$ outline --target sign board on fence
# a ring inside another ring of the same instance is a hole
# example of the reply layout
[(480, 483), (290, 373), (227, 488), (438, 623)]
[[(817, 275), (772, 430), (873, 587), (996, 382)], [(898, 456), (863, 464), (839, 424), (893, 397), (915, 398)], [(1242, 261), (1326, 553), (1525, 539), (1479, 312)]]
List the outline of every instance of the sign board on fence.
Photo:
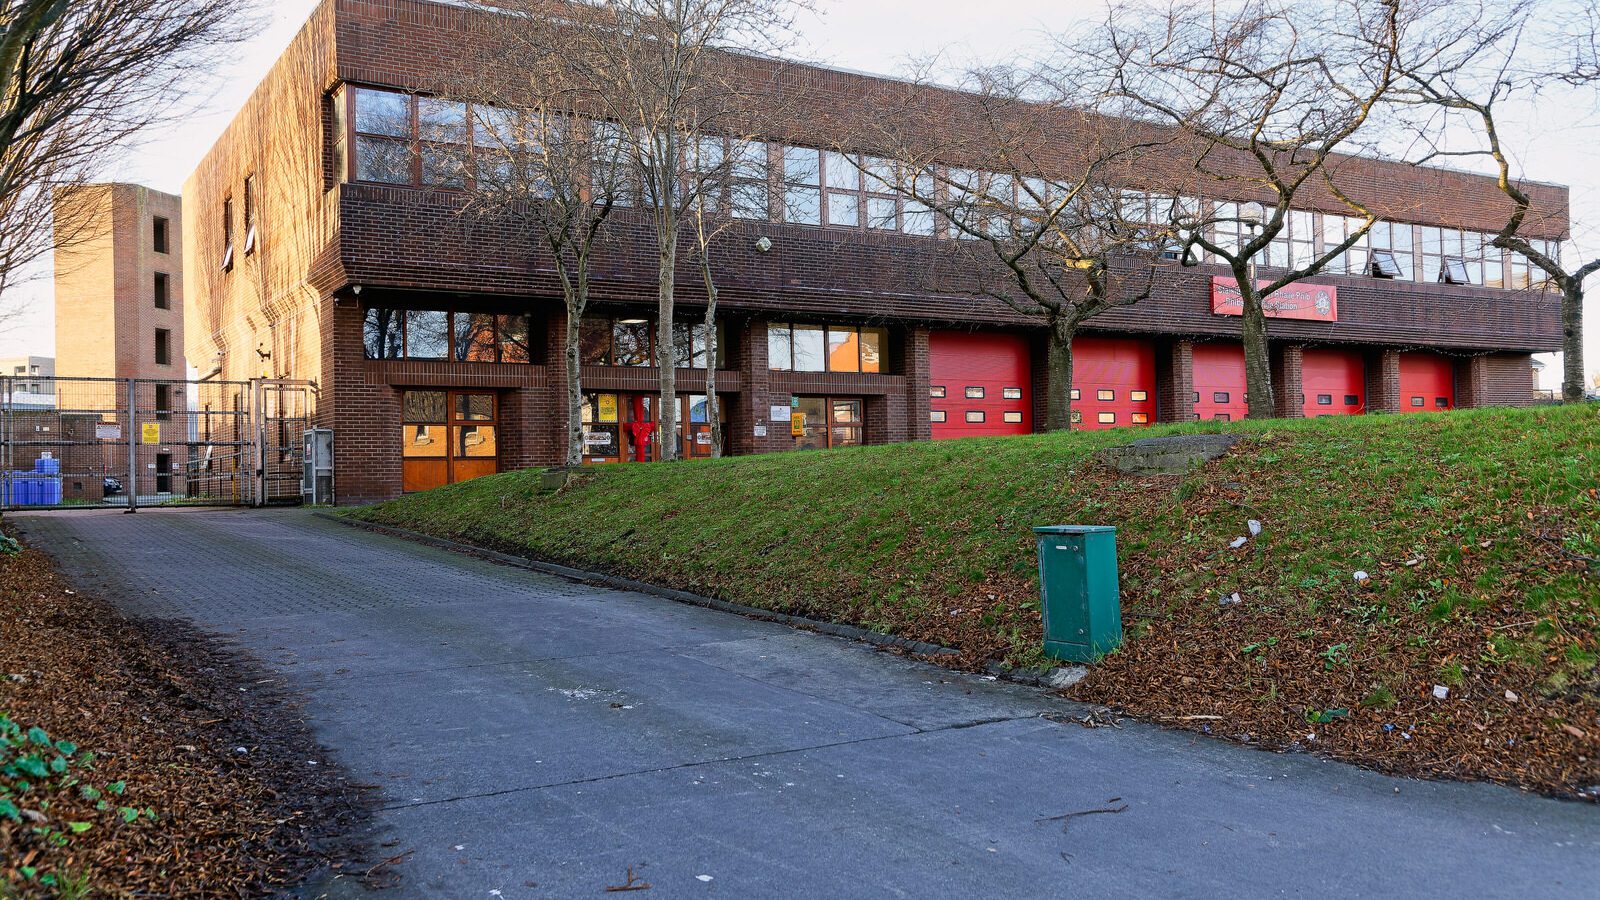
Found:
[(161, 434), (160, 423), (154, 422), (142, 423), (142, 443), (146, 445), (157, 445), (161, 443)]
[(97, 440), (108, 440), (112, 441), (121, 440), (122, 436), (122, 431), (120, 423), (98, 423), (95, 427), (95, 436)]
[[(1330, 322), (1338, 321), (1337, 288), (1332, 286), (1309, 284), (1292, 284), (1277, 291), (1262, 301), (1265, 317)], [(1219, 276), (1213, 279), (1212, 291), (1213, 311), (1216, 315), (1239, 316), (1243, 315), (1243, 301), (1237, 284), (1231, 277)], [(1258, 288), (1267, 286), (1268, 282), (1258, 282)]]

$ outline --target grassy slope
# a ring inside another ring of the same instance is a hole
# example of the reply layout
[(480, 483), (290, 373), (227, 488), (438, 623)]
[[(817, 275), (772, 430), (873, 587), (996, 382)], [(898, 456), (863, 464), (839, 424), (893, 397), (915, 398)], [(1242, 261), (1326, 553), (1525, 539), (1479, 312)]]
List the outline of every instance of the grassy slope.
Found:
[[(1186, 477), (1123, 477), (1098, 461), (1098, 451), (1134, 437), (1129, 432), (1096, 432), (919, 444), (597, 470), (561, 494), (541, 494), (528, 473), (507, 473), (359, 511), (361, 517), (744, 602), (863, 625), (962, 648), (969, 664), (998, 657), (1019, 664), (1038, 663), (1037, 579), (1030, 526), (1056, 522), (1118, 525), (1128, 643), (1074, 693), (1174, 724), (1279, 746), (1297, 742), (1385, 767), (1498, 778), (1567, 791), (1600, 782), (1596, 655), (1600, 632), (1600, 575), (1580, 558), (1600, 556), (1600, 410), (1584, 407), (1157, 428), (1137, 436), (1228, 428), (1249, 437), (1228, 456)], [(1227, 549), (1251, 517), (1265, 522), (1265, 534), (1239, 551)], [(1223, 608), (1216, 600), (1237, 591), (1246, 602)], [(1435, 684), (1452, 689), (1446, 702), (1431, 696)], [(1374, 576), (1364, 587), (1351, 578), (1358, 569)]]

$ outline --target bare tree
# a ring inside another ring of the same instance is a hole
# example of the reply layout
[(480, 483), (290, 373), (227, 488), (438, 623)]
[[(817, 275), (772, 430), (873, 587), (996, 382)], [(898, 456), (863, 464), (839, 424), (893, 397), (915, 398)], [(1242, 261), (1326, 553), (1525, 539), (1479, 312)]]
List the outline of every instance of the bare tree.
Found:
[[(930, 233), (942, 228), (951, 239), (947, 252), (964, 278), (942, 281), (945, 287), (965, 281), (970, 292), (997, 300), (1044, 325), (1047, 348), (1046, 429), (1071, 428), (1072, 343), (1083, 324), (1106, 311), (1148, 298), (1161, 257), (1179, 244), (1175, 213), (1183, 207), (1176, 190), (1158, 196), (1126, 190), (1136, 158), (1166, 143), (1169, 138), (1143, 125), (1074, 110), (1071, 97), (1034, 73), (1003, 66), (968, 71), (960, 94), (931, 84), (923, 77), (885, 88), (860, 110), (866, 115), (854, 128), (853, 142), (879, 149), (883, 157), (845, 155), (862, 169), (870, 190), (896, 192), (906, 200), (904, 215), (922, 219), (912, 230)], [(1063, 152), (1060, 136), (1072, 134), (1071, 152)], [(956, 130), (944, 126), (957, 119), (972, 127)]]
[[(767, 143), (754, 134), (735, 137), (700, 136), (692, 151), (691, 168), (696, 185), (697, 200), (688, 211), (688, 229), (692, 239), (690, 255), (706, 293), (703, 351), (711, 457), (718, 458), (724, 454), (724, 438), (720, 417), (720, 402), (717, 393), (719, 283), (714, 255), (723, 245), (725, 235), (740, 219), (765, 220), (770, 214), (770, 161)], [(692, 337), (688, 352), (696, 353)]]
[[(628, 144), (611, 124), (579, 114), (584, 91), (577, 87), (568, 60), (583, 47), (571, 25), (549, 15), (545, 0), (504, 0), (498, 13), (477, 18), (471, 48), (445, 75), (446, 93), (457, 105), (471, 101), (470, 114), (461, 109), (462, 130), (470, 130), (472, 156), (455, 161), (461, 170), (455, 180), (464, 188), (463, 214), (476, 224), (525, 245), (530, 256), (546, 255), (562, 290), (566, 321), (562, 355), (567, 380), (565, 465), (581, 466), (584, 454), (581, 324), (589, 303), (593, 258), (607, 238), (606, 224), (631, 185)], [(460, 145), (468, 143), (464, 134), (456, 136)]]
[(53, 197), (71, 198), (70, 188), (91, 181), (129, 140), (167, 116), (195, 92), (212, 67), (217, 49), (249, 35), (241, 20), (247, 0), (0, 0), (0, 291), (28, 264), (57, 246), (73, 241), (89, 224), (66, 203), (52, 228)]
[(679, 247), (688, 220), (709, 180), (690, 170), (690, 147), (703, 135), (750, 134), (752, 118), (759, 118), (775, 76), (770, 59), (750, 66), (747, 54), (778, 50), (792, 33), (795, 14), (809, 5), (807, 0), (593, 0), (594, 17), (586, 26), (572, 29), (582, 42), (567, 59), (571, 71), (578, 76), (572, 84), (589, 89), (585, 104), (616, 125), (638, 183), (638, 200), (651, 217), (657, 245), (660, 396), (661, 459), (671, 460), (677, 457), (676, 347), (670, 335), (675, 314)]
[[(1191, 166), (1212, 188), (1261, 205), (1190, 224), (1184, 262), (1198, 263), (1197, 249), (1229, 268), (1242, 297), (1249, 417), (1266, 418), (1275, 414), (1264, 297), (1321, 271), (1361, 241), (1377, 218), (1367, 205), (1342, 188), (1337, 177), (1337, 154), (1352, 147), (1393, 83), (1395, 48), (1406, 23), (1400, 0), (1334, 0), (1317, 4), (1262, 0), (1215, 3), (1205, 0), (1176, 0), (1170, 4), (1140, 3), (1114, 4), (1103, 26), (1083, 41), (1062, 42), (1061, 83), (1106, 84), (1102, 105), (1106, 113), (1163, 123), (1191, 141)], [(1362, 223), (1325, 252), (1266, 257), (1287, 229), (1295, 204), (1320, 187)], [(1256, 263), (1264, 257), (1269, 264), (1268, 284), (1257, 284)], [(1247, 225), (1220, 230), (1241, 235), (1239, 241), (1219, 241), (1215, 225)]]
[[(1493, 246), (1521, 255), (1545, 277), (1528, 287), (1561, 292), (1563, 343), (1563, 400), (1570, 403), (1585, 400), (1583, 309), (1586, 279), (1600, 271), (1600, 256), (1571, 266), (1546, 242), (1526, 235), (1550, 211), (1537, 206), (1516, 173), (1518, 169), (1506, 145), (1498, 113), (1509, 101), (1528, 100), (1545, 85), (1557, 81), (1586, 96), (1593, 109), (1600, 77), (1594, 29), (1600, 22), (1600, 6), (1591, 3), (1562, 24), (1559, 47), (1550, 46), (1554, 35), (1538, 33), (1539, 19), (1550, 11), (1545, 5), (1519, 0), (1475, 4), (1467, 9), (1457, 2), (1433, 7), (1430, 29), (1418, 29), (1419, 39), (1405, 43), (1398, 67), (1400, 76), (1392, 99), (1398, 104), (1433, 113), (1410, 122), (1415, 141), (1422, 147), (1418, 165), (1445, 159), (1488, 162), (1493, 168), (1498, 188), (1511, 201), (1508, 218), (1493, 239)], [(1469, 147), (1445, 142), (1461, 124), (1476, 138)], [(1571, 26), (1587, 21), (1587, 31)]]

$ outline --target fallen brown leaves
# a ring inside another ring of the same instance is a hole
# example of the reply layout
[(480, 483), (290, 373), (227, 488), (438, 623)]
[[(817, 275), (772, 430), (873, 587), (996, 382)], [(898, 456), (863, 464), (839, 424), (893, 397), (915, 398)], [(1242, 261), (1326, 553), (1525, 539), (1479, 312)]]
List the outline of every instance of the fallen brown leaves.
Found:
[(72, 592), (38, 551), (0, 561), (0, 707), (25, 728), (35, 725), (96, 755), (92, 777), (98, 783), (126, 781), (125, 803), (155, 810), (157, 820), (129, 823), (71, 792), (59, 792), (47, 813), (52, 820), (93, 822), (93, 827), (63, 847), (47, 846), (28, 828), (0, 821), (0, 893), (31, 896), (16, 869), (22, 864), (69, 876), (87, 874), (96, 896), (200, 897), (264, 895), (302, 878), (315, 863), (349, 849), (339, 836), (353, 832), (363, 813), (353, 788), (321, 752), (292, 704), (265, 674), (215, 642), (171, 623), (129, 621), (105, 604)]

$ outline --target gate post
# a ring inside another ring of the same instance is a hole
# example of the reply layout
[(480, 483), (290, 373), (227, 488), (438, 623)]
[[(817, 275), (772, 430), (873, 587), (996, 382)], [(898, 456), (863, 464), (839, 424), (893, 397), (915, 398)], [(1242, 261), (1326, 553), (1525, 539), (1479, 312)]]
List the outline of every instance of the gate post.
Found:
[(265, 505), (266, 486), (267, 478), (265, 468), (265, 450), (264, 446), (266, 414), (266, 393), (263, 380), (258, 378), (250, 381), (249, 388), (252, 400), (251, 404), (252, 482), (253, 488), (252, 507), (260, 508)]
[(128, 504), (127, 513), (137, 513), (138, 504), (138, 489), (137, 452), (139, 444), (134, 434), (137, 428), (137, 380), (130, 377), (127, 381), (126, 402), (128, 429), (126, 437), (128, 448), (128, 479), (127, 490)]

